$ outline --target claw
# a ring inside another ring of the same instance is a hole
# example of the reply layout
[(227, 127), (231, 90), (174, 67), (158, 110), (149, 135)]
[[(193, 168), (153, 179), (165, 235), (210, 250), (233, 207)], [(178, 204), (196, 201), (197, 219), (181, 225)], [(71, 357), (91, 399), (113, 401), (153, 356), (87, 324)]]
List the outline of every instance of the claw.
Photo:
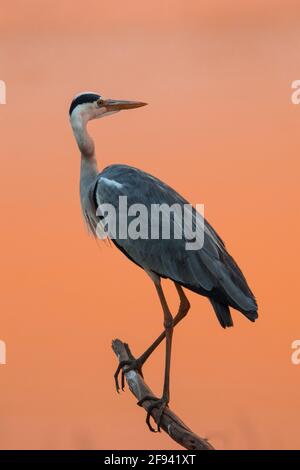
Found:
[(121, 386), (123, 392), (125, 388), (125, 375), (124, 370), (122, 367), (121, 378)]
[[(160, 432), (161, 426), (161, 419), (166, 407), (168, 406), (168, 400), (164, 398), (159, 398), (151, 396), (145, 396), (137, 403), (139, 407), (140, 406), (146, 401), (151, 401), (155, 402), (151, 404), (148, 409), (146, 419), (146, 423), (148, 427), (151, 432)], [(157, 416), (155, 421), (157, 425), (157, 430), (155, 430), (151, 424), (151, 423), (150, 419), (152, 415), (151, 414), (152, 410), (157, 407), (159, 408)]]
[[(120, 362), (114, 375), (116, 390), (118, 394), (120, 392), (119, 379), (119, 375), (121, 371), (121, 387), (122, 391), (124, 391), (125, 385), (125, 373), (131, 370), (135, 370), (143, 377), (142, 371), (141, 366), (142, 368), (142, 363), (141, 365), (138, 359), (136, 360), (125, 360)], [(127, 366), (125, 371), (123, 370), (124, 366)]]
[(153, 427), (150, 420), (151, 416), (150, 412), (148, 412), (146, 418), (146, 423), (150, 431), (154, 433), (155, 433), (159, 432), (154, 428)]
[[(123, 367), (131, 364), (131, 361), (121, 361), (118, 366), (116, 371), (114, 375), (116, 391), (117, 391), (118, 394), (120, 391), (119, 381), (118, 378), (121, 371), (123, 375)], [(123, 376), (122, 374), (122, 378), (121, 385), (123, 391), (124, 389)]]
[(114, 375), (115, 385), (117, 393), (119, 393), (120, 388), (119, 385), (118, 376), (121, 369), (119, 365)]

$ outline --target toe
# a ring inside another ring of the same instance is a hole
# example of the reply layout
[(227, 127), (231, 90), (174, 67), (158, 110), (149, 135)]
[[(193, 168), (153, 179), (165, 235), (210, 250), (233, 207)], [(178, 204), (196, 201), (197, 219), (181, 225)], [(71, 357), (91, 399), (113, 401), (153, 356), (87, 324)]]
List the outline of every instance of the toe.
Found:
[[(161, 426), (162, 417), (165, 410), (168, 405), (168, 401), (164, 399), (160, 399), (156, 397), (146, 396), (144, 398), (137, 403), (141, 407), (143, 402), (148, 401), (152, 401), (152, 403), (149, 407), (147, 412), (146, 423), (148, 427), (151, 432), (160, 432)], [(153, 414), (151, 414), (154, 408), (158, 408), (158, 410), (155, 420), (152, 415)], [(157, 430), (155, 430), (151, 424), (151, 417), (153, 418), (157, 426)]]
[(155, 433), (157, 432), (156, 429), (155, 430), (151, 424), (151, 417), (152, 417), (150, 412), (147, 412), (146, 421), (146, 423), (148, 427), (151, 432)]
[(159, 401), (160, 399), (156, 397), (148, 395), (144, 396), (141, 400), (140, 399), (137, 403), (138, 406), (142, 406), (145, 401)]

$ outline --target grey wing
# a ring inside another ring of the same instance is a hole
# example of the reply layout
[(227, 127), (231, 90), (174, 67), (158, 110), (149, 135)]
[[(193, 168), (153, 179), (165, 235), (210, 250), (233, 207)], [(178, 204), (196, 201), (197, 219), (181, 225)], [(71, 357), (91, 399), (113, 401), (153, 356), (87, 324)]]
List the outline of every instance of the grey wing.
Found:
[[(183, 229), (177, 216), (173, 214), (174, 233), (181, 230), (181, 238), (159, 239), (142, 239), (120, 238), (117, 233), (114, 242), (131, 260), (146, 270), (154, 272), (163, 277), (169, 278), (194, 291), (211, 298), (225, 305), (229, 305), (246, 314), (257, 310), (256, 301), (241, 271), (226, 249), (224, 243), (207, 221), (193, 208), (192, 211), (193, 229), (203, 222), (202, 229), (204, 233), (203, 245), (201, 249), (193, 250), (186, 250), (186, 244), (190, 236)], [(119, 196), (126, 196), (128, 207), (138, 203), (144, 205), (147, 209), (146, 221), (150, 228), (151, 222), (151, 204), (165, 204), (169, 206), (176, 204), (182, 207), (189, 203), (174, 190), (156, 178), (138, 169), (122, 165), (112, 165), (101, 173), (93, 190), (95, 205), (108, 203), (118, 208)], [(129, 216), (128, 223), (132, 220)]]

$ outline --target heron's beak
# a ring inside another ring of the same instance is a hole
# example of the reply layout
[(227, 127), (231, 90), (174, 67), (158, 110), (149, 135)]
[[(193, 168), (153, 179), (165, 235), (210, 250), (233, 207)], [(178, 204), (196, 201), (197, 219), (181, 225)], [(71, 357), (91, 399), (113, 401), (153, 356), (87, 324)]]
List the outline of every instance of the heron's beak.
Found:
[(107, 100), (101, 100), (99, 104), (101, 106), (102, 106), (106, 107), (108, 111), (118, 111), (128, 109), (132, 109), (140, 107), (147, 105), (148, 104), (143, 102), (137, 101), (128, 101), (109, 99), (105, 99)]

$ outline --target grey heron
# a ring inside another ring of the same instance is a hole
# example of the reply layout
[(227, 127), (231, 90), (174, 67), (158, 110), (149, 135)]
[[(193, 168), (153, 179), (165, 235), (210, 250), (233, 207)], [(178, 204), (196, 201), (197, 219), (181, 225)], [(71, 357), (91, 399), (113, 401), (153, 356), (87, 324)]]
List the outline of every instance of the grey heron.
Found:
[[(185, 247), (184, 238), (152, 239), (115, 237), (112, 241), (130, 260), (143, 269), (152, 279), (163, 310), (164, 328), (163, 332), (143, 354), (135, 360), (120, 363), (115, 375), (116, 388), (119, 392), (119, 374), (125, 365), (130, 369), (135, 369), (142, 373), (142, 366), (159, 344), (166, 338), (164, 384), (161, 398), (155, 400), (151, 397), (144, 397), (142, 401), (153, 400), (146, 418), (147, 423), (151, 431), (155, 431), (150, 422), (150, 413), (154, 406), (159, 408), (157, 424), (160, 431), (160, 421), (163, 411), (168, 405), (170, 397), (169, 379), (173, 328), (187, 315), (190, 305), (183, 288), (193, 291), (208, 298), (222, 327), (232, 327), (233, 323), (229, 307), (236, 309), (253, 322), (258, 318), (256, 300), (241, 270), (226, 249), (223, 241), (209, 223), (204, 219), (204, 239), (202, 249), (187, 251)], [(86, 224), (93, 235), (97, 236), (97, 227), (102, 218), (97, 209), (103, 204), (110, 204), (118, 209), (118, 197), (126, 196), (129, 204), (141, 203), (148, 208), (153, 204), (162, 204), (182, 206), (188, 202), (173, 189), (155, 177), (139, 169), (121, 164), (110, 165), (99, 173), (97, 167), (95, 145), (87, 130), (87, 125), (90, 120), (101, 118), (120, 111), (146, 106), (146, 102), (106, 99), (94, 92), (84, 92), (74, 97), (69, 110), (71, 126), (81, 154), (80, 189), (81, 207)], [(179, 310), (173, 318), (161, 285), (161, 278), (167, 278), (174, 282), (179, 298)], [(124, 387), (124, 374), (122, 370), (122, 390)], [(196, 210), (192, 210), (195, 219)]]

